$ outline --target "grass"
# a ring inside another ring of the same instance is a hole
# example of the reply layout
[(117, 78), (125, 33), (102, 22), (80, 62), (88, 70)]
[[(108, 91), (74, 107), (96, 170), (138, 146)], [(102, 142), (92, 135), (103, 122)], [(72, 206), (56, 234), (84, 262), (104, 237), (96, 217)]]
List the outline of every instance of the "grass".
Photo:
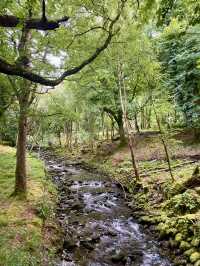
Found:
[[(50, 219), (53, 215), (53, 211), (56, 192), (54, 187), (50, 181), (45, 177), (43, 161), (38, 160), (35, 156), (28, 155), (27, 161), (28, 183), (28, 192), (27, 199), (23, 200), (16, 197), (14, 198), (10, 196), (14, 189), (14, 177), (16, 153), (16, 149), (6, 146), (0, 145), (0, 266), (14, 266), (43, 265), (46, 263), (50, 265), (50, 258), (54, 251), (51, 245), (51, 231), (54, 226), (52, 220)], [(44, 262), (44, 260), (49, 261), (49, 262)]]

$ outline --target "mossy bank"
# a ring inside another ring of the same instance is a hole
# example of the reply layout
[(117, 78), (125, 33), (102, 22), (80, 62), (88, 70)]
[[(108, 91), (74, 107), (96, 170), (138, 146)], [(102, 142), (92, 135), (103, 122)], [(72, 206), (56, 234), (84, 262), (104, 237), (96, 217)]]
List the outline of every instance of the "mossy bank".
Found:
[(174, 264), (173, 265), (187, 266), (192, 265), (196, 266), (200, 265), (200, 176), (198, 170), (192, 174), (196, 166), (190, 167), (190, 171), (187, 169), (186, 175), (176, 179), (174, 183), (168, 178), (163, 180), (156, 177), (146, 178), (142, 178), (139, 183), (135, 183), (133, 178), (131, 178), (131, 172), (118, 166), (112, 167), (108, 160), (101, 168), (109, 174), (111, 178), (115, 178), (122, 186), (126, 194), (128, 204), (133, 210), (134, 217), (135, 217), (143, 224), (145, 229), (154, 235), (154, 237), (160, 240), (162, 250), (170, 255)]

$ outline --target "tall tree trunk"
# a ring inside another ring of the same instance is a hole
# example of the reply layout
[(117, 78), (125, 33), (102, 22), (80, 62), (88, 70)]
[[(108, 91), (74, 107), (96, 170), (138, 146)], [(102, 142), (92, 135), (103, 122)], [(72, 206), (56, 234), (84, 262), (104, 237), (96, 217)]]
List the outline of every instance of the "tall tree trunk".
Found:
[(27, 189), (26, 176), (26, 151), (27, 123), (27, 115), (25, 111), (20, 107), (20, 112), (18, 126), (18, 133), (17, 148), (17, 152), (16, 157), (17, 155), (16, 162), (15, 181), (15, 190), (14, 194), (20, 194), (24, 193), (25, 194)]
[(148, 119), (147, 122), (147, 128), (150, 129), (151, 127), (151, 106), (149, 106), (149, 108), (147, 118)]
[(126, 143), (125, 130), (124, 132), (123, 120), (121, 116), (121, 120), (120, 118), (117, 122), (119, 130), (120, 141), (120, 145), (125, 145)]
[(121, 107), (122, 111), (122, 119), (124, 119), (124, 121), (128, 137), (128, 145), (130, 150), (132, 162), (133, 167), (135, 176), (137, 183), (140, 179), (139, 170), (136, 162), (134, 148), (134, 141), (133, 136), (131, 132), (131, 125), (128, 119), (127, 114), (127, 100), (126, 89), (124, 79), (124, 74), (123, 72), (121, 63), (119, 64), (118, 75), (119, 91)]
[[(30, 88), (31, 82), (24, 80), (22, 83), (23, 87), (17, 92), (17, 96), (19, 103), (20, 110), (19, 115), (18, 128), (17, 151), (16, 156), (15, 183), (15, 189), (14, 194), (26, 194), (27, 190), (26, 169), (26, 151), (27, 129), (27, 113), (28, 107), (31, 104), (32, 100), (29, 101), (29, 97), (31, 92)], [(18, 45), (18, 51), (19, 55), (17, 60), (19, 65), (28, 70), (30, 66), (29, 63), (29, 55), (27, 47), (27, 43), (31, 36), (30, 31), (24, 27), (22, 31), (21, 38)]]
[(168, 167), (171, 177), (173, 183), (175, 180), (172, 170), (170, 156), (169, 154), (167, 145), (164, 138), (163, 129), (162, 131), (160, 120), (155, 108), (154, 103), (155, 102), (152, 102), (155, 115), (156, 119), (156, 120), (160, 134), (160, 136), (164, 149), (166, 157), (167, 163), (168, 163)]
[(111, 121), (111, 139), (113, 142), (114, 135), (113, 131), (114, 127), (114, 122), (113, 117), (110, 117)]
[(120, 138), (120, 145), (124, 145), (126, 143), (126, 139), (124, 127), (123, 120), (123, 110), (121, 108), (116, 112), (109, 108), (105, 107), (104, 106), (104, 111), (107, 113), (110, 118), (112, 122), (111, 134), (111, 138), (112, 140), (112, 135), (114, 127), (114, 121), (116, 121), (118, 128), (118, 130)]
[(138, 120), (137, 113), (135, 113), (134, 115), (135, 121), (134, 119), (135, 127), (136, 131), (139, 133), (140, 133), (140, 129), (138, 124)]

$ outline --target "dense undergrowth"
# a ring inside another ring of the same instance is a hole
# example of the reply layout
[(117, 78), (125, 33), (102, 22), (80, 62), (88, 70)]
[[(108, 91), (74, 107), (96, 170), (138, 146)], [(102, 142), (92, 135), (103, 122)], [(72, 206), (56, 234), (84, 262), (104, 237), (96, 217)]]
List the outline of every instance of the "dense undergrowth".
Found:
[(54, 208), (56, 200), (56, 192), (55, 188), (49, 179), (45, 175), (43, 162), (31, 155), (28, 155), (28, 192), (27, 199), (21, 199), (18, 197), (10, 197), (14, 189), (14, 177), (16, 150), (7, 146), (0, 145), (0, 266), (51, 265), (51, 259), (54, 255), (55, 249), (52, 244), (54, 240), (56, 227), (55, 226), (53, 217), (54, 215)]

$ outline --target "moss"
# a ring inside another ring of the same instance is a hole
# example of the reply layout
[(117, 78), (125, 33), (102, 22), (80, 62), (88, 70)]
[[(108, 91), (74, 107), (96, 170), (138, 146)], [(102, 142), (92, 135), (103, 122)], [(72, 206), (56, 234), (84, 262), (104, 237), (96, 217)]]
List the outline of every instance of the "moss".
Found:
[(157, 230), (161, 231), (165, 231), (166, 229), (166, 224), (164, 223), (159, 223), (156, 228), (157, 228)]
[(176, 195), (171, 198), (171, 199), (166, 201), (164, 206), (164, 210), (165, 209), (170, 212), (173, 216), (181, 215), (189, 213), (194, 213), (200, 208), (200, 204), (199, 195), (192, 190), (187, 190), (187, 191), (181, 194)]
[(189, 243), (185, 241), (181, 241), (180, 244), (180, 246), (179, 246), (181, 250), (186, 250), (190, 249), (191, 246), (190, 243)]
[(198, 247), (200, 244), (200, 239), (198, 238), (193, 238), (191, 242), (191, 245), (195, 247)]
[(184, 252), (184, 256), (185, 255), (189, 257), (192, 255), (190, 254), (194, 254), (192, 253), (196, 252), (195, 248), (191, 248), (187, 250)]
[(140, 221), (143, 223), (157, 224), (160, 220), (163, 220), (159, 217), (161, 216), (156, 216), (155, 214), (151, 215), (152, 214), (148, 215), (145, 215), (140, 217)]
[(181, 233), (177, 233), (175, 237), (175, 239), (177, 242), (181, 242), (183, 239), (183, 235)]
[(166, 233), (169, 235), (175, 235), (176, 234), (178, 230), (175, 228), (172, 227), (168, 229), (167, 228)]
[[(192, 174), (194, 170), (194, 166), (198, 166), (198, 162), (197, 164), (191, 165), (187, 165), (178, 170), (179, 171), (175, 174), (182, 178), (172, 183), (170, 179), (168, 182), (163, 183), (163, 189), (165, 197), (169, 199), (170, 198), (178, 194), (185, 192), (187, 188), (194, 188), (196, 191), (197, 184), (194, 186), (191, 185), (194, 178), (194, 177)], [(177, 163), (181, 163), (181, 160), (180, 162)], [(176, 170), (174, 171), (175, 173), (176, 171)], [(200, 194), (200, 189), (199, 192)]]
[(199, 252), (195, 252), (190, 255), (190, 259), (191, 263), (195, 263), (196, 261), (200, 260), (200, 253)]

